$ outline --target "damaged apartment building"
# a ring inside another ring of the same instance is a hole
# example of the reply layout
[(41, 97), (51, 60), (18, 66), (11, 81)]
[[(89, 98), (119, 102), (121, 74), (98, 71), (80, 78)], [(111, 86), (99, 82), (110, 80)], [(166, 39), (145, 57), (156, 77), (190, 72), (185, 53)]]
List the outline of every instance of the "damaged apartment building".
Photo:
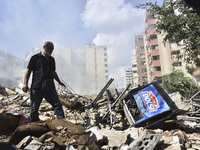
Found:
[(172, 42), (166, 42), (165, 46), (163, 43), (164, 35), (157, 33), (156, 28), (156, 24), (157, 20), (155, 19), (154, 15), (150, 13), (147, 10), (146, 14), (145, 27), (145, 34), (137, 35), (135, 37), (135, 45), (136, 55), (132, 57), (132, 71), (134, 71), (133, 76), (133, 78), (137, 78), (133, 84), (137, 85), (135, 84), (141, 85), (149, 83), (155, 81), (159, 83), (162, 83), (162, 76), (165, 75), (169, 74), (174, 71), (178, 70), (182, 70), (185, 75), (191, 78), (192, 76), (188, 72), (186, 68), (186, 63), (182, 61), (176, 59), (177, 55), (181, 54), (183, 52), (182, 47)]

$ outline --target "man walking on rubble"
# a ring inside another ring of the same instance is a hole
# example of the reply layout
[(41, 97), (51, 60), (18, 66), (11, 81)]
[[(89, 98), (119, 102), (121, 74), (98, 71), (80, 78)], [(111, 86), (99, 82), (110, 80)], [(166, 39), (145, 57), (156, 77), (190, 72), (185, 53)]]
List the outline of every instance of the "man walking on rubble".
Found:
[(24, 80), (24, 84), (22, 90), (25, 92), (29, 91), (28, 90), (28, 83), (31, 72), (33, 72), (32, 79), (32, 81), (30, 93), (30, 98), (31, 102), (30, 107), (30, 121), (33, 122), (39, 121), (39, 118), (38, 111), (43, 98), (45, 98), (47, 102), (51, 104), (54, 109), (57, 119), (61, 119), (65, 118), (63, 108), (62, 110), (62, 105), (57, 94), (55, 86), (53, 79), (55, 79), (61, 86), (65, 86), (66, 85), (62, 82), (61, 82), (55, 70), (55, 61), (53, 57), (51, 55), (54, 49), (54, 46), (52, 42), (47, 41), (44, 44), (42, 52), (39, 53), (32, 56), (27, 67), (27, 70), (25, 74)]

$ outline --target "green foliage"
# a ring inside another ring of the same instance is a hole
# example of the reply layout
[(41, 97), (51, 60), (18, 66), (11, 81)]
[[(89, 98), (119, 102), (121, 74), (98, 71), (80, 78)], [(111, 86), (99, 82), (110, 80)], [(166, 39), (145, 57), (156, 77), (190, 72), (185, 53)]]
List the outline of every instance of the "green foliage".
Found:
[(194, 10), (183, 3), (182, 0), (176, 0), (172, 2), (170, 2), (169, 6), (165, 7), (160, 6), (155, 3), (156, 4), (151, 3), (141, 4), (136, 7), (145, 9), (150, 12), (153, 13), (158, 20), (156, 24), (157, 30), (157, 32), (164, 35), (164, 43), (171, 41), (175, 42), (176, 44), (181, 45), (183, 46), (184, 52), (183, 54), (180, 54), (179, 58), (183, 59), (185, 62), (190, 63), (194, 62), (197, 66), (200, 66), (200, 10)]
[(186, 66), (186, 70), (187, 70), (189, 74), (193, 75), (193, 73), (195, 70), (196, 69), (192, 66)]
[(184, 73), (181, 71), (175, 71), (173, 72), (168, 75), (164, 75), (162, 81), (162, 87), (169, 93), (179, 92), (183, 97), (188, 98), (189, 93), (191, 97), (193, 95), (196, 93), (196, 92), (200, 90), (196, 83), (191, 78), (187, 77), (185, 77)]

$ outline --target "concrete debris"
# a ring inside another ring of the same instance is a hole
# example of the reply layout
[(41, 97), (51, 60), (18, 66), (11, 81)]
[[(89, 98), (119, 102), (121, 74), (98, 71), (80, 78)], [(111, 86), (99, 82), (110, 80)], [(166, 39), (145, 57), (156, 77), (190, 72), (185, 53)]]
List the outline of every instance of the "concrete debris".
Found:
[(32, 140), (24, 149), (31, 150), (39, 150), (39, 149), (42, 145), (42, 143), (36, 140)]
[(152, 134), (148, 132), (143, 133), (140, 137), (139, 137), (136, 139), (129, 145), (128, 150), (141, 150), (141, 149), (145, 150), (154, 149), (157, 144), (157, 142), (161, 139), (162, 135), (162, 133), (156, 134)]
[[(110, 81), (106, 85), (104, 89), (97, 95), (82, 95), (63, 89), (57, 89), (59, 97), (63, 105), (63, 109), (66, 117), (65, 119), (57, 120), (51, 105), (48, 104), (45, 99), (42, 102), (39, 111), (39, 115), (40, 121), (33, 123), (29, 123), (29, 112), (30, 100), (29, 93), (25, 93), (19, 88), (15, 88), (11, 89), (0, 86), (0, 149), (4, 149), (8, 148), (17, 149), (51, 150), (55, 149), (72, 150), (93, 149), (114, 150), (135, 150), (139, 149), (158, 150), (182, 150), (186, 149), (191, 150), (200, 149), (200, 107), (198, 99), (198, 94), (194, 96), (189, 100), (182, 97), (177, 93), (167, 94), (160, 87), (153, 83), (134, 89), (127, 88), (120, 93), (117, 89), (111, 92), (109, 90)], [(148, 118), (147, 113), (148, 109), (143, 112), (143, 108), (155, 108), (153, 116)], [(163, 101), (167, 104), (161, 103), (167, 106), (165, 110), (158, 113), (154, 113), (161, 107), (159, 100)], [(143, 94), (145, 89), (149, 90), (142, 99), (138, 98)], [(146, 100), (145, 106), (140, 105)], [(154, 94), (154, 89), (158, 94)], [(152, 91), (152, 86), (155, 87)], [(156, 97), (159, 93), (159, 98)]]
[(34, 139), (30, 136), (26, 136), (23, 140), (19, 141), (21, 142), (17, 144), (16, 147), (19, 149), (23, 149)]

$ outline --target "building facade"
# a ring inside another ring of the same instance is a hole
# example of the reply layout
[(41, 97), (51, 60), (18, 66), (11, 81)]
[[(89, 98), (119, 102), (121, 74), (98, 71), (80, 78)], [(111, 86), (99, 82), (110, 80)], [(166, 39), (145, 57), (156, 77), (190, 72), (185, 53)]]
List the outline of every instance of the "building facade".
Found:
[(132, 58), (132, 66), (133, 80), (133, 86), (135, 89), (138, 85), (138, 80), (139, 76), (138, 75), (137, 62), (137, 56), (136, 55), (132, 56), (131, 60)]
[(130, 88), (134, 88), (133, 76), (133, 72), (132, 68), (127, 68), (129, 69), (125, 69), (124, 72), (125, 83), (123, 84), (125, 84), (125, 88), (130, 84), (131, 84)]
[(158, 36), (156, 30), (156, 20), (154, 17), (154, 15), (147, 12), (146, 14), (146, 18), (145, 35), (145, 45), (146, 55), (148, 78), (148, 82), (151, 82), (156, 80), (157, 82), (161, 82), (162, 80), (162, 75), (161, 58), (160, 52), (161, 46), (159, 42)]
[[(156, 31), (156, 24), (157, 20), (155, 19), (154, 15), (148, 12), (146, 14), (146, 22), (144, 38), (144, 49), (139, 48), (141, 47), (139, 46), (143, 44), (138, 42), (141, 41), (143, 35), (136, 35), (136, 39), (135, 43), (136, 49), (137, 59), (137, 63), (139, 79), (139, 83), (140, 85), (142, 80), (143, 82), (146, 77), (148, 82), (149, 83), (155, 81), (159, 83), (162, 83), (162, 77), (176, 70), (182, 70), (185, 75), (189, 77), (193, 77), (187, 72), (186, 65), (186, 63), (182, 61), (177, 59), (177, 56), (183, 52), (182, 47), (172, 42), (167, 42), (163, 45), (164, 34), (158, 34)], [(146, 67), (146, 74), (143, 73), (145, 69), (141, 70), (141, 69)], [(145, 56), (145, 60), (144, 62), (144, 57), (142, 60), (141, 56)], [(145, 66), (141, 66), (143, 65), (145, 61), (146, 61), (146, 62)]]
[(138, 80), (138, 84), (141, 85), (144, 83), (147, 83), (148, 79), (147, 74), (147, 72), (146, 57), (144, 43), (144, 37), (145, 39), (144, 35), (136, 35), (135, 38), (135, 46), (136, 54), (137, 66)]
[(94, 44), (90, 44), (86, 45), (86, 66), (86, 72), (87, 88), (89, 93), (92, 94), (98, 94), (108, 81), (109, 78), (108, 73), (108, 64), (107, 47), (105, 46), (97, 46)]

